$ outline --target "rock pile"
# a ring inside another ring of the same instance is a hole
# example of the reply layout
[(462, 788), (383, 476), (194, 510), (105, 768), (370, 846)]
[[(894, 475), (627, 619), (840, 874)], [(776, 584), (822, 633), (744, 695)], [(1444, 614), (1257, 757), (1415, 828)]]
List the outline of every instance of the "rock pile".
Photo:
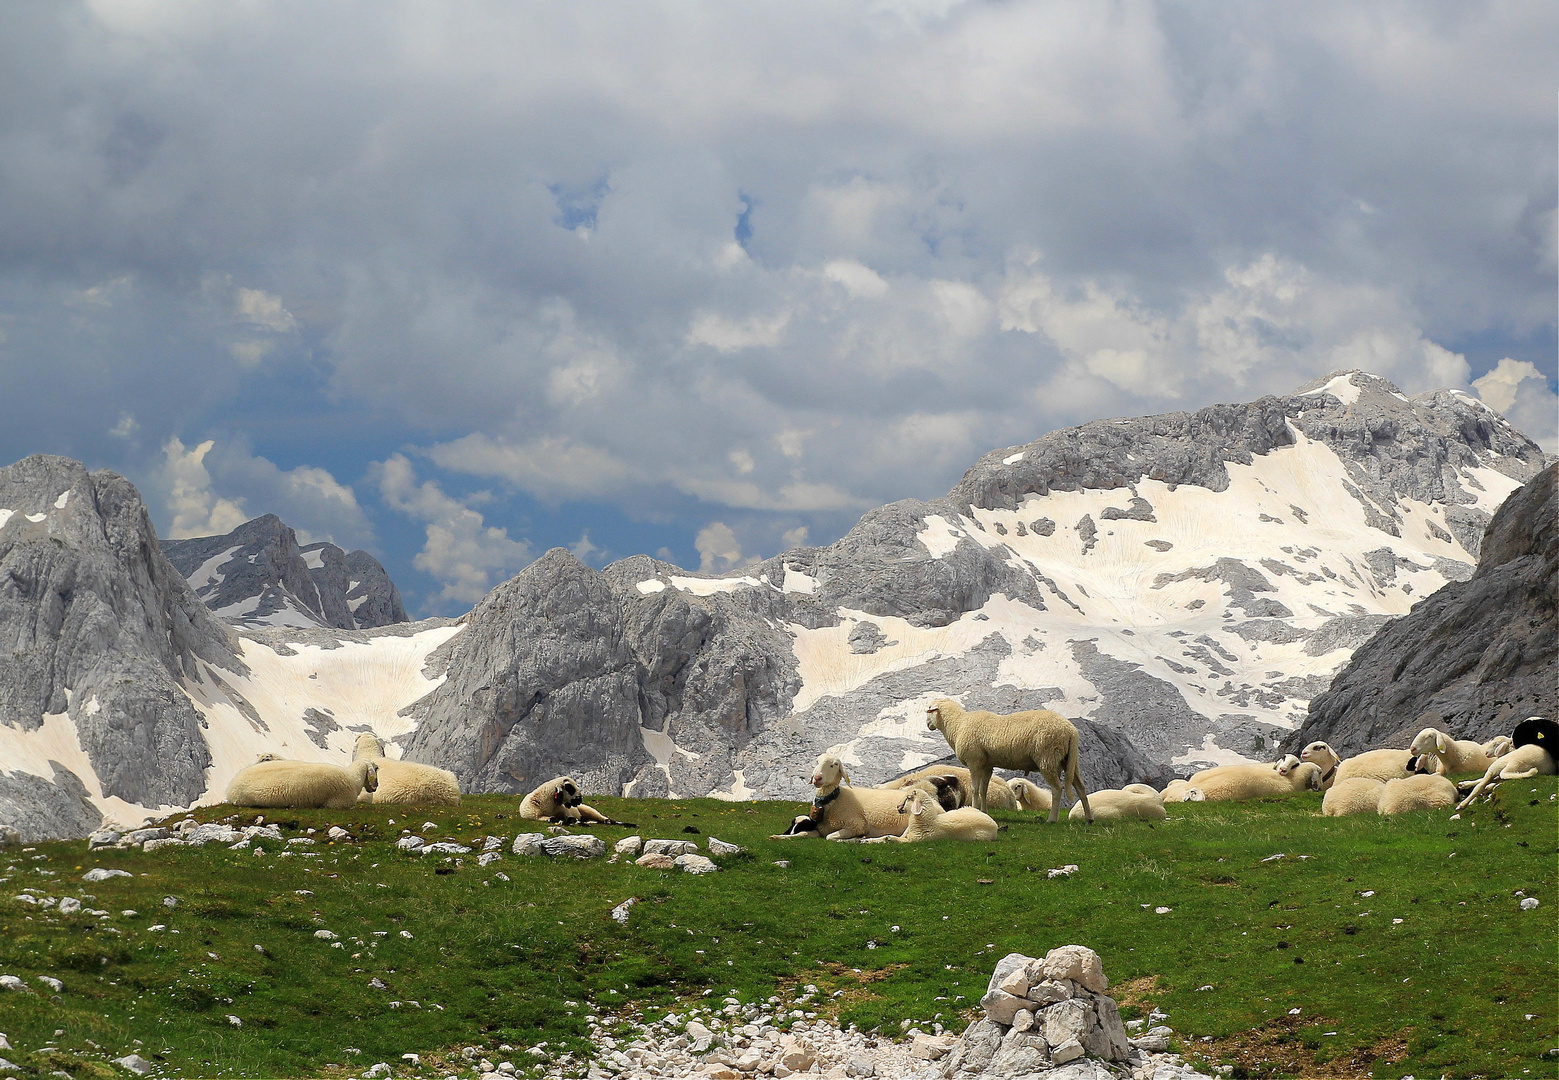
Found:
[(1114, 999), (1104, 993), (1108, 985), (1098, 954), (1078, 944), (1052, 949), (1042, 960), (1013, 952), (998, 962), (981, 1003), (985, 1016), (968, 1028), (944, 1063), (940, 1075), (947, 1080), (1014, 1080), (1021, 1077), (1042, 1076), (1047, 1080), (1118, 1080), (1122, 1075), (1147, 1080), (1180, 1080), (1203, 1076), (1175, 1061), (1155, 1060), (1149, 1053), (1168, 1048), (1165, 1039), (1151, 1034), (1134, 1041), (1129, 1038)]

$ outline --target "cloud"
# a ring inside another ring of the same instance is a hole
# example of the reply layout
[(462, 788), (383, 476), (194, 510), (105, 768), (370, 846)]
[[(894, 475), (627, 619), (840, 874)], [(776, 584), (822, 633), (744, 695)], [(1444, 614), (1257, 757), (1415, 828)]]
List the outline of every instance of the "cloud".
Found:
[(1559, 400), (1546, 377), (1531, 363), (1506, 357), (1492, 370), (1472, 383), (1482, 400), (1520, 429), (1550, 454), (1559, 454)]
[(203, 461), (215, 444), (211, 439), (190, 448), (186, 448), (176, 436), (167, 441), (163, 448), (165, 459), (162, 476), (167, 492), (167, 506), (173, 517), (166, 536), (173, 539), (225, 534), (250, 519), (241, 501), (217, 497), (211, 490), (212, 479)]
[(700, 571), (706, 573), (719, 573), (746, 564), (741, 547), (733, 530), (722, 522), (711, 522), (698, 532), (694, 545), (700, 556)]
[(495, 575), (509, 576), (534, 560), (529, 541), (510, 539), (506, 529), (487, 525), (482, 515), (465, 502), (446, 495), (436, 480), (418, 482), (411, 462), (403, 454), (395, 454), (371, 470), (385, 504), (425, 525), (425, 544), (413, 560), (413, 566), (434, 578), (442, 586), (434, 603), (472, 605), (482, 598), (495, 583)]

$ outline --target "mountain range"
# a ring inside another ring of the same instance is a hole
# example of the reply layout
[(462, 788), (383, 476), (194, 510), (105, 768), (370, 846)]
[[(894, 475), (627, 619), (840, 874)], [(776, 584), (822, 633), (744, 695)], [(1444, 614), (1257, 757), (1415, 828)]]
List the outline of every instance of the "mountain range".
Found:
[[(105, 816), (124, 822), (221, 795), (231, 775), (260, 753), (343, 761), (358, 731), (372, 730), (403, 756), (453, 769), (468, 790), (521, 791), (565, 771), (592, 790), (635, 795), (803, 798), (815, 754), (837, 749), (863, 784), (945, 757), (946, 744), (923, 724), (925, 703), (945, 694), (982, 709), (1053, 708), (1078, 722), (1090, 786), (1162, 781), (1208, 763), (1269, 758), (1291, 743), (1360, 646), (1448, 586), (1482, 597), (1475, 569), (1494, 512), (1546, 464), (1539, 448), (1475, 398), (1445, 389), (1412, 397), (1367, 372), (1338, 372), (1288, 394), (1183, 413), (1092, 422), (986, 454), (944, 498), (880, 506), (831, 546), (796, 549), (727, 575), (702, 575), (641, 555), (595, 570), (558, 548), (495, 589), (462, 619), (408, 622), (384, 571), (332, 546), (302, 546), (276, 518), (260, 518), (226, 537), (159, 544), (131, 485), (61, 458), (31, 457), (0, 472), (0, 625), (9, 653), (0, 673), (0, 817), (32, 835), (78, 833)], [(1418, 720), (1419, 701), (1378, 704), (1370, 732), (1396, 732)], [(1504, 564), (1515, 562), (1509, 527), (1489, 532)], [(1434, 700), (1455, 727), (1462, 698), (1449, 690)], [(1346, 736), (1347, 708), (1326, 731)]]

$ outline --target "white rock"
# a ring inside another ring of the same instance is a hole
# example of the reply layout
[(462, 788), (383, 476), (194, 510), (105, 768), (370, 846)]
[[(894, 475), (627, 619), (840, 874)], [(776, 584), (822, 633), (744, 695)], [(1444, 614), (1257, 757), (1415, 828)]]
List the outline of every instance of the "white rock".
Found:
[(674, 857), (686, 854), (695, 854), (699, 851), (697, 844), (689, 841), (662, 839), (652, 839), (645, 842), (642, 849), (645, 854), (666, 854)]
[(605, 843), (599, 837), (583, 835), (564, 835), (546, 838), (541, 846), (546, 854), (555, 856), (559, 855), (577, 858), (593, 858), (605, 853)]
[(86, 873), (82, 878), (83, 882), (95, 883), (118, 877), (132, 877), (130, 873), (124, 870), (109, 868), (95, 868)]
[(150, 1074), (154, 1069), (152, 1063), (134, 1052), (121, 1058), (113, 1059), (114, 1063), (128, 1070), (144, 1076)]
[(322, 940), (335, 941), (338, 939), (338, 935), (326, 929), (321, 929), (314, 932), (315, 937)]
[(80, 900), (72, 897), (61, 897), (58, 903), (58, 911), (62, 914), (73, 914), (81, 910), (82, 905)]
[(27, 986), (23, 980), (16, 976), (7, 974), (8, 975), (0, 975), (0, 988), (10, 991), (32, 993), (31, 988)]
[(501, 853), (494, 851), (488, 851), (478, 856), (478, 862), (479, 866), (486, 866), (497, 861), (501, 861), (503, 857)]
[(437, 854), (460, 855), (470, 853), (473, 848), (448, 841), (425, 844), (422, 848), (418, 849), (418, 853), (424, 855), (431, 853)]
[(613, 920), (623, 925), (628, 924), (630, 910), (639, 900), (635, 897), (630, 897), (623, 902), (612, 909), (610, 916)]
[(63, 983), (59, 979), (48, 976), (38, 976), (36, 980), (43, 984), (56, 993), (61, 993), (63, 990)]
[(1096, 993), (1101, 993), (1108, 987), (1108, 981), (1103, 972), (1101, 959), (1094, 950), (1081, 945), (1067, 945), (1050, 950), (1044, 959), (1044, 973), (1047, 979), (1069, 979)]
[(338, 826), (331, 826), (327, 832), (327, 838), (334, 841), (339, 841), (349, 837), (349, 833), (344, 829)]
[(1534, 897), (1525, 897), (1520, 902), (1520, 909), (1526, 911), (1536, 909), (1539, 905), (1539, 900)]
[(719, 867), (708, 858), (697, 854), (680, 854), (674, 860), (674, 864), (686, 873), (700, 874), (718, 871)]
[(1052, 1061), (1059, 1066), (1083, 1057), (1085, 1052), (1080, 1042), (1072, 1039), (1057, 1046), (1052, 1047), (1050, 1053)]
[(404, 852), (411, 852), (416, 851), (424, 846), (425, 842), (422, 837), (413, 835), (400, 838), (396, 843), (396, 848)]
[(707, 849), (713, 855), (732, 855), (741, 853), (744, 849), (738, 845), (729, 843), (710, 836), (707, 840)]
[(615, 854), (631, 857), (635, 857), (640, 853), (643, 843), (642, 837), (636, 835), (623, 838), (615, 843), (613, 850)]
[(543, 844), (547, 837), (544, 833), (523, 833), (516, 836), (511, 846), (511, 853), (520, 856), (532, 856), (544, 854)]

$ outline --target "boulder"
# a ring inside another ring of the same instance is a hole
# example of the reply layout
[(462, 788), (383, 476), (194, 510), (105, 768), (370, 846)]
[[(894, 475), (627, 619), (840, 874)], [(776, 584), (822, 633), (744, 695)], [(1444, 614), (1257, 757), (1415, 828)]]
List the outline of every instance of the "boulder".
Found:
[(1069, 979), (1096, 993), (1102, 992), (1108, 987), (1108, 981), (1103, 972), (1101, 959), (1094, 950), (1078, 945), (1067, 945), (1049, 951), (1044, 960), (1044, 974), (1046, 979), (1056, 980)]

